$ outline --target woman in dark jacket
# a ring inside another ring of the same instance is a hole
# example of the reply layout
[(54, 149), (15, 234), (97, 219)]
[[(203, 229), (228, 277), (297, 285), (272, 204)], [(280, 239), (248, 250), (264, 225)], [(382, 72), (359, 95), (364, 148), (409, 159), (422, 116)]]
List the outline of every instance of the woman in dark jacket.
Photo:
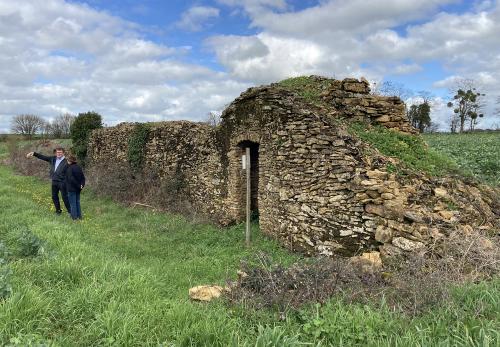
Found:
[(66, 186), (68, 193), (68, 197), (70, 205), (70, 213), (73, 220), (82, 219), (81, 209), (80, 202), (80, 193), (85, 185), (85, 177), (83, 172), (81, 168), (77, 163), (76, 158), (73, 154), (70, 154), (67, 159), (68, 165), (66, 172)]

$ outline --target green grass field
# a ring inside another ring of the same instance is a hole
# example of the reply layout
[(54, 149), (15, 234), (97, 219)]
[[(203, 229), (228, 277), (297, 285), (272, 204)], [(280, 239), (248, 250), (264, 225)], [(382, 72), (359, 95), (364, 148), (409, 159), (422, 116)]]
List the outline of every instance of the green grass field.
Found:
[(423, 137), (430, 147), (444, 154), (455, 161), (463, 170), (471, 173), (476, 177), (484, 182), (498, 186), (500, 185), (500, 131), (495, 132), (456, 134), (425, 134)]
[[(0, 300), (0, 345), (29, 346), (249, 346), (500, 346), (500, 280), (455, 289), (451, 300), (422, 315), (410, 318), (389, 310), (379, 303), (372, 306), (345, 303), (339, 298), (333, 298), (326, 305), (306, 307), (298, 311), (289, 311), (283, 321), (274, 310), (255, 310), (238, 306), (230, 306), (221, 299), (203, 304), (188, 300), (188, 288), (202, 284), (224, 284), (227, 278), (234, 278), (240, 261), (260, 251), (268, 252), (276, 260), (286, 264), (299, 259), (260, 234), (256, 225), (253, 230), (254, 242), (250, 250), (244, 247), (244, 227), (240, 225), (225, 229), (190, 222), (181, 217), (146, 210), (126, 208), (109, 200), (97, 198), (87, 190), (82, 195), (83, 223), (74, 223), (66, 216), (57, 217), (53, 214), (48, 183), (34, 178), (15, 175), (11, 169), (0, 165), (0, 239), (5, 247), (0, 247), (0, 258), (7, 260), (0, 267), (0, 294), (6, 297)], [(5, 157), (5, 146), (0, 144), (0, 157)]]

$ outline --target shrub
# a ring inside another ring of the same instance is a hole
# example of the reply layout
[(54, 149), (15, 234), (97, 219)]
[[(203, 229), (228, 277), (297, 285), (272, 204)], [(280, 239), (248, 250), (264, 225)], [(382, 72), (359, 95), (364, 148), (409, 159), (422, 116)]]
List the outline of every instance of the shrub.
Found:
[(149, 125), (142, 123), (138, 123), (135, 127), (129, 138), (128, 143), (128, 150), (127, 155), (128, 161), (132, 169), (139, 170), (143, 168), (144, 160), (145, 147), (148, 139), (149, 133)]
[(102, 128), (102, 116), (95, 112), (87, 112), (85, 113), (80, 113), (75, 119), (71, 125), (70, 129), (71, 137), (73, 144), (72, 150), (78, 158), (81, 164), (85, 166), (85, 158), (86, 160), (88, 142), (91, 132), (95, 129)]
[(273, 263), (270, 257), (264, 254), (258, 254), (255, 260), (242, 262), (241, 269), (244, 274), (228, 295), (229, 302), (245, 302), (256, 308), (268, 307), (277, 309), (281, 312), (285, 312), (290, 309), (296, 309), (307, 303), (315, 302), (324, 303), (336, 293), (345, 292), (349, 288), (377, 287), (377, 282), (383, 281), (380, 276), (359, 274), (347, 258), (340, 257), (336, 258), (317, 258), (296, 263), (289, 267), (284, 267), (280, 264)]
[(152, 169), (138, 172), (134, 170), (126, 163), (109, 161), (94, 163), (87, 173), (88, 181), (88, 185), (97, 195), (109, 197), (117, 201), (128, 203), (141, 203), (146, 204), (158, 209), (161, 209), (176, 213), (180, 213), (187, 216), (194, 216), (196, 213), (191, 204), (187, 199), (185, 177), (180, 169), (168, 175), (161, 177)]

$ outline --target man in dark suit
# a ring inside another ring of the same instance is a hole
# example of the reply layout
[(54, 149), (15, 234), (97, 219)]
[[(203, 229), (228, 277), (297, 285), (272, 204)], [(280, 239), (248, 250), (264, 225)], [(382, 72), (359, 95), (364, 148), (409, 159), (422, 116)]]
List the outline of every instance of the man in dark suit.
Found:
[(26, 155), (29, 158), (33, 156), (37, 158), (48, 162), (50, 166), (50, 175), (52, 182), (52, 198), (57, 214), (61, 214), (62, 213), (59, 197), (59, 192), (61, 192), (62, 199), (69, 214), (70, 210), (70, 206), (68, 198), (68, 194), (65, 182), (66, 172), (68, 165), (64, 155), (65, 153), (64, 148), (60, 147), (55, 149), (55, 156), (46, 156), (36, 152), (31, 152)]

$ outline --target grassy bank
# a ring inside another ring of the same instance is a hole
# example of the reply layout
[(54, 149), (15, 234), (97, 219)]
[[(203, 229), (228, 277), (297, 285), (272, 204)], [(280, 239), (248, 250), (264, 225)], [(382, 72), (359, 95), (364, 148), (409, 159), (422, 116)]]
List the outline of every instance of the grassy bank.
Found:
[(500, 280), (456, 289), (451, 300), (422, 315), (411, 318), (389, 310), (379, 303), (372, 306), (345, 303), (337, 297), (323, 306), (312, 306), (289, 312), (283, 317), (273, 310), (254, 310), (238, 306), (230, 306), (219, 300), (206, 304), (191, 302), (187, 296), (189, 287), (201, 284), (224, 284), (227, 278), (234, 277), (240, 261), (259, 251), (266, 251), (277, 261), (287, 264), (298, 259), (261, 235), (255, 225), (254, 230), (255, 241), (251, 249), (243, 247), (244, 229), (242, 225), (224, 229), (191, 223), (182, 217), (123, 207), (109, 200), (97, 198), (87, 191), (83, 192), (82, 203), (85, 221), (73, 224), (67, 216), (56, 217), (52, 212), (48, 183), (31, 177), (16, 176), (8, 167), (0, 166), (0, 239), (8, 250), (2, 269), (9, 269), (13, 273), (7, 277), (12, 292), (0, 301), (0, 345), (9, 344), (23, 346), (38, 343), (59, 346), (232, 346), (299, 346), (299, 342), (326, 346), (496, 346), (500, 343), (498, 313), (500, 309)]

